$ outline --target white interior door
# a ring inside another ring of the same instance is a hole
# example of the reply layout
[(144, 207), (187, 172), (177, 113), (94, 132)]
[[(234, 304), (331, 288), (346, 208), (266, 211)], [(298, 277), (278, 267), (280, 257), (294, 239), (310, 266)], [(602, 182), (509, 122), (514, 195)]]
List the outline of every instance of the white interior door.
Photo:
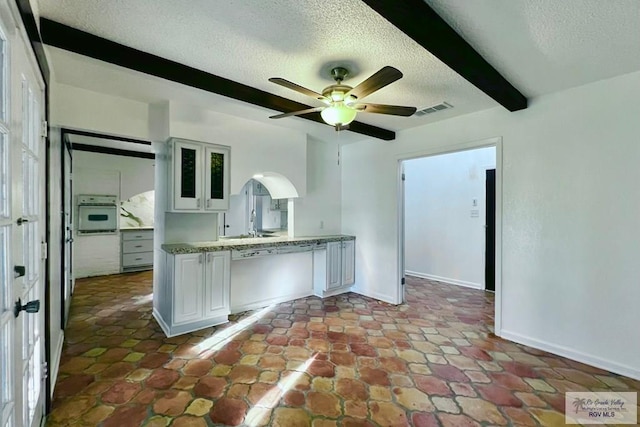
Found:
[(14, 253), (13, 238), (13, 218), (12, 195), (13, 181), (11, 172), (12, 158), (10, 123), (8, 112), (9, 101), (8, 96), (8, 90), (9, 80), (7, 75), (9, 70), (7, 57), (9, 48), (5, 22), (0, 21), (0, 170), (0, 379), (0, 426), (12, 426), (16, 424), (16, 398), (15, 387), (16, 355), (15, 342), (16, 324), (12, 311), (14, 298), (13, 257)]
[(3, 20), (14, 15), (5, 9), (13, 6), (1, 4), (1, 73), (0, 156), (2, 165), (0, 173), (0, 251), (1, 276), (0, 351), (0, 402), (2, 427), (19, 426), (30, 427), (40, 425), (44, 410), (45, 381), (44, 324), (44, 306), (40, 309), (39, 304), (44, 301), (44, 292), (45, 192), (45, 144), (41, 134), (41, 122), (43, 115), (43, 84), (29, 45), (21, 31), (16, 31), (17, 25)]
[(16, 312), (17, 328), (21, 333), (21, 348), (18, 368), (23, 381), (16, 381), (22, 388), (22, 425), (26, 426), (39, 425), (43, 413), (44, 381), (44, 315), (44, 307), (40, 311), (40, 303), (44, 301), (44, 244), (45, 240), (44, 191), (44, 158), (45, 150), (44, 141), (40, 134), (42, 90), (34, 76), (24, 69), (22, 84), (22, 103), (21, 108), (22, 138), (12, 138), (17, 144), (13, 154), (14, 180), (20, 174), (22, 179), (14, 183), (14, 217), (17, 217), (14, 229), (14, 253), (17, 261), (22, 257), (21, 263), (25, 268), (25, 274), (16, 280), (15, 287), (19, 305), (24, 308), (21, 312)]

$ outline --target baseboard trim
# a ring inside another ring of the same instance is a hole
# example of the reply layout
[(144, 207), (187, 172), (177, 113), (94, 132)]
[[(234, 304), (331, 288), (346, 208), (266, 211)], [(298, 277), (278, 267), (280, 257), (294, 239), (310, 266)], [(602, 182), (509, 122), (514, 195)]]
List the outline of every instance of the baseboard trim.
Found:
[(253, 310), (265, 307), (274, 304), (291, 301), (296, 299), (303, 298), (314, 295), (313, 289), (306, 290), (283, 296), (254, 302), (231, 307), (231, 314), (234, 314), (250, 310)]
[(638, 380), (640, 380), (640, 370), (629, 366), (620, 364), (581, 352), (572, 349), (567, 347), (532, 338), (502, 329), (499, 337), (534, 348), (552, 353), (578, 362), (583, 363), (602, 369)]
[(394, 298), (388, 295), (377, 293), (379, 292), (366, 292), (360, 289), (357, 286), (353, 288), (352, 287), (351, 291), (366, 297), (381, 301), (390, 304), (397, 305), (402, 303), (395, 302)]
[(167, 337), (171, 336), (170, 335), (170, 329), (169, 327), (164, 320), (155, 307), (154, 307), (152, 312), (153, 316)]
[(51, 397), (53, 397), (56, 382), (59, 371), (59, 367), (63, 348), (64, 340), (64, 331), (61, 331), (59, 339), (55, 346), (55, 350), (52, 355), (52, 359), (49, 367), (50, 371)]
[(79, 270), (74, 272), (74, 279), (87, 278), (96, 277), (110, 275), (121, 274), (120, 267), (115, 268), (117, 269), (113, 269), (99, 270), (98, 271), (92, 270), (91, 271)]
[(433, 280), (450, 284), (471, 288), (476, 289), (484, 289), (482, 284), (444, 277), (429, 274), (406, 270), (404, 274), (408, 275), (426, 279)]
[(332, 289), (327, 291), (323, 291), (319, 294), (314, 292), (314, 295), (320, 298), (325, 298), (334, 296), (345, 293), (350, 292), (353, 285), (345, 285), (347, 286), (342, 286), (338, 288)]

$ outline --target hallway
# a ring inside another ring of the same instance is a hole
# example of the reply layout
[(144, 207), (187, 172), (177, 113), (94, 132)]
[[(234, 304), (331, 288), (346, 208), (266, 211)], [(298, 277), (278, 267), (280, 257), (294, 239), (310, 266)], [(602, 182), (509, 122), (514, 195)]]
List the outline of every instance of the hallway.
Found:
[(229, 324), (167, 339), (152, 316), (152, 280), (151, 271), (78, 280), (48, 426), (210, 426), (233, 425), (262, 426), (395, 426), (564, 425), (564, 391), (608, 390), (633, 391), (640, 389), (640, 382), (493, 337), (493, 294), (412, 277), (408, 278), (407, 305), (393, 306), (351, 293), (322, 300), (313, 296), (234, 316)]

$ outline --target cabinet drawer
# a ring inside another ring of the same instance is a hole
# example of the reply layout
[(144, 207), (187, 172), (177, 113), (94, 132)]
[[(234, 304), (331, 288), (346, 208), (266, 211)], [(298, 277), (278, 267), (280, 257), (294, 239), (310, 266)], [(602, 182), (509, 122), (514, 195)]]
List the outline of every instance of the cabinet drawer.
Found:
[(131, 240), (146, 240), (153, 239), (153, 230), (142, 230), (138, 231), (122, 231), (122, 240), (130, 241)]
[(142, 253), (122, 254), (122, 266), (125, 267), (136, 266), (149, 265), (153, 264), (153, 252), (146, 252)]
[(123, 241), (122, 246), (122, 250), (123, 254), (131, 253), (146, 252), (153, 251), (153, 240), (126, 240), (128, 241)]

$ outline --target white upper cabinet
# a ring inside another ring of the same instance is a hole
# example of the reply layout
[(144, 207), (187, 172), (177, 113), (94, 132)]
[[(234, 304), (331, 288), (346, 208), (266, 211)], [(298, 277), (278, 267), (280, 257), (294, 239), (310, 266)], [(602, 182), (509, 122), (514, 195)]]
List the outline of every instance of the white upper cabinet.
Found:
[(170, 171), (169, 202), (168, 211), (175, 212), (199, 212), (228, 210), (229, 205), (230, 157), (230, 147), (206, 143), (173, 138), (169, 142), (172, 155)]
[(203, 148), (202, 144), (177, 140), (173, 140), (173, 150), (171, 176), (173, 179), (173, 184), (170, 188), (173, 193), (173, 197), (170, 197), (170, 205), (169, 210), (200, 210), (202, 207), (202, 190), (204, 166), (203, 163)]
[(230, 147), (215, 146), (205, 145), (205, 167), (204, 176), (205, 182), (204, 209), (216, 211), (225, 210), (229, 210), (229, 183), (230, 177), (229, 173)]

